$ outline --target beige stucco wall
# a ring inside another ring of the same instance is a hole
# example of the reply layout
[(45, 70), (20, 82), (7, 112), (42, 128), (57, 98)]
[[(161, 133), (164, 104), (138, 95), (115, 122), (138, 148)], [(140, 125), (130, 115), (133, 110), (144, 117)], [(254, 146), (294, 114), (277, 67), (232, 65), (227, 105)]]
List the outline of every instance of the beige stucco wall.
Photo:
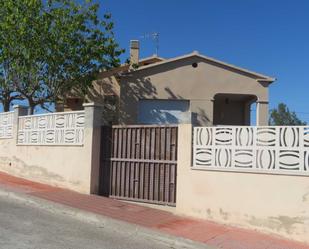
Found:
[[(248, 94), (256, 96), (259, 101), (268, 101), (268, 88), (267, 84), (259, 83), (256, 78), (237, 72), (225, 67), (208, 62), (198, 56), (194, 56), (185, 59), (152, 67), (135, 72), (121, 79), (120, 116), (122, 123), (136, 123), (138, 112), (138, 99), (183, 99), (190, 100), (190, 111), (197, 114), (199, 124), (204, 125), (208, 125), (212, 124), (213, 118), (213, 101), (214, 97), (217, 93), (238, 94)], [(192, 65), (193, 62), (198, 62), (198, 67), (193, 69)], [(268, 115), (263, 112), (264, 108), (259, 115)]]
[(99, 115), (101, 115), (100, 107), (88, 103), (85, 107), (84, 146), (70, 146), (66, 145), (60, 146), (48, 146), (44, 145), (40, 146), (30, 145), (16, 145), (17, 137), (16, 138), (17, 120), (17, 114), (14, 118), (14, 138), (10, 139), (0, 139), (0, 171), (39, 182), (70, 189), (83, 193), (97, 193), (99, 188), (100, 147), (100, 132), (101, 122)]
[(102, 106), (102, 120), (104, 124), (118, 124), (119, 112), (119, 103), (120, 89), (119, 82), (117, 79), (117, 77), (110, 72), (104, 72), (99, 77), (99, 79), (93, 82), (93, 88), (89, 90), (89, 91), (86, 97), (86, 102), (93, 102)]
[(108, 71), (104, 71), (98, 74), (97, 79), (92, 82), (92, 86), (85, 97), (81, 97), (78, 93), (72, 94), (72, 96), (68, 96), (64, 103), (58, 103), (56, 106), (56, 110), (61, 112), (64, 111), (68, 111), (83, 110), (83, 103), (87, 102), (90, 103), (95, 103), (101, 106), (102, 112), (102, 124), (118, 124), (119, 112), (119, 104), (120, 88), (117, 74), (123, 70), (127, 70), (129, 66), (123, 66), (121, 67), (112, 69)]
[(192, 129), (191, 125), (179, 125), (179, 132), (177, 190), (177, 202), (176, 211), (180, 214), (201, 218), (236, 226), (258, 230), (262, 232), (271, 233), (283, 236), (287, 238), (301, 241), (309, 243), (309, 177), (279, 175), (221, 172), (197, 170), (191, 169), (191, 143)]
[(14, 140), (10, 139), (0, 140), (0, 171), (6, 172), (13, 175), (56, 186), (67, 188), (85, 193), (89, 193), (90, 179), (90, 171), (88, 166), (90, 158), (88, 157), (84, 147), (52, 146), (16, 146)]

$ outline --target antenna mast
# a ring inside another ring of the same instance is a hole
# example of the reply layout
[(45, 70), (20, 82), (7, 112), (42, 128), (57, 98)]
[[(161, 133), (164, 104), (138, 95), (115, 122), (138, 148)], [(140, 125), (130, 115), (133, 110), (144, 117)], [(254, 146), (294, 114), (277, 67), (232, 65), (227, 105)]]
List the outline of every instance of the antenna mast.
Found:
[(148, 38), (152, 39), (155, 45), (155, 55), (159, 56), (158, 55), (159, 51), (159, 33), (157, 32), (152, 32), (154, 33), (149, 33), (145, 34), (142, 36), (140, 37), (143, 39), (150, 39)]

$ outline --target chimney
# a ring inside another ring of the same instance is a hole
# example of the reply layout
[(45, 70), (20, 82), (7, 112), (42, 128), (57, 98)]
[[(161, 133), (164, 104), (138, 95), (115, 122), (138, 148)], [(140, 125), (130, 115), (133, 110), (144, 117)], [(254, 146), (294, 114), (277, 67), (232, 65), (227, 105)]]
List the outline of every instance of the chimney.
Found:
[(131, 40), (130, 43), (130, 59), (131, 65), (137, 65), (139, 61), (139, 41), (137, 40)]

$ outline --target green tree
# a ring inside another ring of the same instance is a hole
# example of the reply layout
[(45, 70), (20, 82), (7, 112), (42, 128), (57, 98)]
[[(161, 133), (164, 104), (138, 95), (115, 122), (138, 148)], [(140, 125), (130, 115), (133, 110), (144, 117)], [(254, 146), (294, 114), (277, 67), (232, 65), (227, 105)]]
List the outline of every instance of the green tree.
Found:
[(99, 5), (90, 0), (79, 3), (73, 0), (8, 0), (0, 2), (0, 50), (5, 58), (11, 61), (10, 65), (13, 71), (12, 82), (14, 89), (27, 99), (32, 114), (37, 104), (46, 109), (45, 104), (61, 99), (74, 90), (79, 94), (85, 95), (91, 84), (100, 70), (118, 66), (120, 61), (119, 56), (124, 52), (115, 41), (113, 31), (113, 23), (109, 14), (105, 14), (102, 21), (98, 16)]
[(306, 125), (306, 122), (301, 121), (297, 116), (295, 112), (289, 110), (289, 108), (283, 103), (279, 103), (277, 108), (275, 108), (270, 111), (270, 115), (269, 124), (272, 125)]
[(14, 85), (12, 81), (12, 70), (11, 70), (9, 61), (4, 60), (1, 56), (1, 50), (0, 53), (0, 102), (2, 103), (4, 112), (8, 112), (10, 109), (11, 102), (17, 99), (22, 99), (21, 95), (20, 94), (16, 92)]

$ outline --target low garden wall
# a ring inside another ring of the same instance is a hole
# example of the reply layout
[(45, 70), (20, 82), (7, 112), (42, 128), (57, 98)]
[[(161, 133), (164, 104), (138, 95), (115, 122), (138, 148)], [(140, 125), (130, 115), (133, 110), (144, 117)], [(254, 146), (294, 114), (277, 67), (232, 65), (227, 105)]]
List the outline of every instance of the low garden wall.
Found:
[(25, 111), (22, 107), (16, 106), (13, 112), (0, 114), (0, 170), (10, 174), (45, 183), (78, 191), (84, 193), (96, 193), (98, 190), (98, 178), (100, 150), (100, 124), (96, 124), (96, 115), (98, 108), (91, 104), (85, 104), (85, 111), (45, 114), (26, 116)]
[[(309, 243), (309, 127), (197, 127), (192, 130), (192, 125), (185, 124), (178, 127), (178, 141), (176, 213), (181, 214), (275, 234), (283, 236), (287, 238)], [(84, 111), (26, 116), (22, 107), (15, 106), (14, 112), (0, 114), (0, 171), (37, 181), (71, 189), (84, 193), (98, 193), (100, 172), (101, 116), (101, 109), (91, 104), (87, 104)]]
[[(236, 131), (237, 127), (214, 127), (196, 128), (192, 134), (192, 125), (179, 125), (179, 134), (177, 188), (177, 204), (176, 209), (178, 213), (241, 227), (254, 229), (264, 232), (280, 235), (284, 237), (309, 243), (309, 180), (308, 163), (306, 155), (308, 151), (308, 136), (307, 127), (296, 127), (286, 130), (279, 127), (259, 127), (263, 129), (270, 129), (270, 134), (264, 130), (261, 134), (256, 128), (249, 127), (249, 131), (241, 131), (241, 141), (237, 138), (240, 131)], [(259, 145), (259, 141), (263, 143), (271, 142), (269, 144)], [(260, 158), (261, 149), (264, 155)], [(244, 130), (248, 127), (238, 127)]]

